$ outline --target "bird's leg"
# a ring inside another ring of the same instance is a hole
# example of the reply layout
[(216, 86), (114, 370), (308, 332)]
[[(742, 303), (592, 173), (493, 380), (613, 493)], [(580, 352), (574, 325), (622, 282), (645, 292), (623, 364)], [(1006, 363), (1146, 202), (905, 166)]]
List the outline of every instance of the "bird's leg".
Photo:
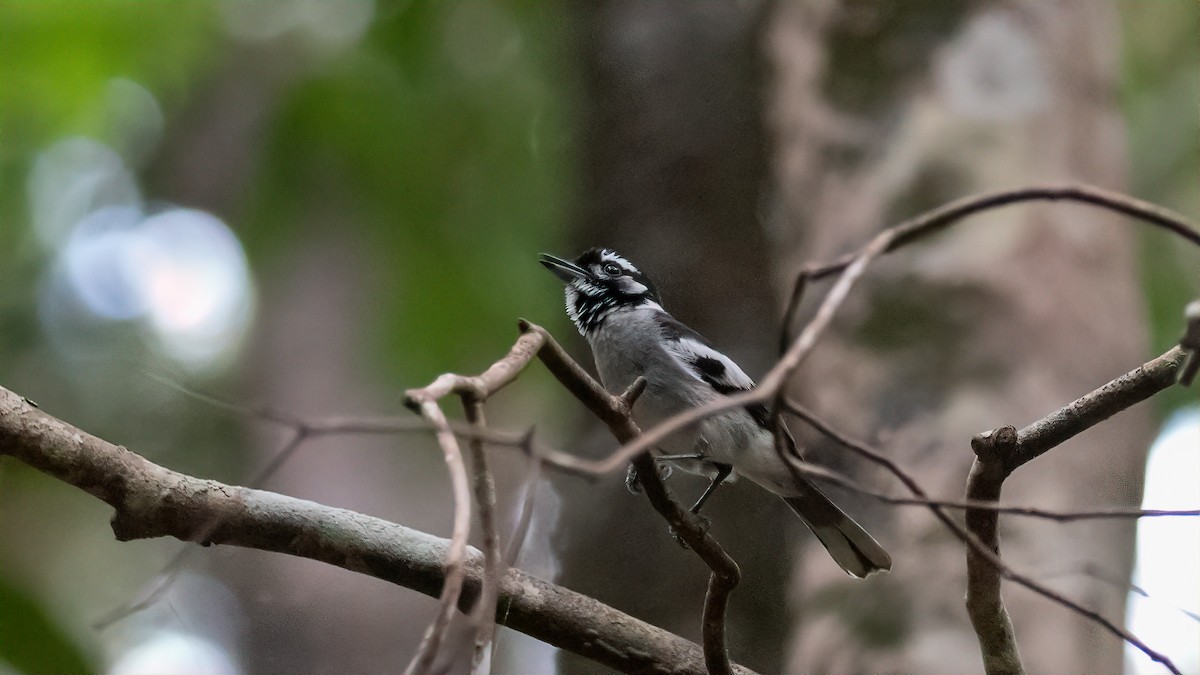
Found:
[(690, 453), (692, 454), (669, 455), (655, 456), (656, 461), (663, 462), (670, 462), (690, 460), (705, 460), (705, 455), (698, 453)]
[(706, 502), (730, 474), (732, 470), (732, 466), (728, 464), (718, 463), (712, 463), (717, 472), (710, 484), (704, 492), (690, 509), (691, 514), (699, 515), (699, 511)]
[[(711, 462), (710, 464), (716, 469), (716, 473), (711, 482), (704, 492), (688, 511), (694, 515), (700, 520), (703, 532), (707, 532), (711, 525), (711, 520), (704, 516), (699, 514), (701, 508), (723, 482), (728, 478), (732, 471), (732, 466), (724, 463)], [(686, 544), (672, 526), (669, 531), (674, 540), (683, 548), (687, 548)]]

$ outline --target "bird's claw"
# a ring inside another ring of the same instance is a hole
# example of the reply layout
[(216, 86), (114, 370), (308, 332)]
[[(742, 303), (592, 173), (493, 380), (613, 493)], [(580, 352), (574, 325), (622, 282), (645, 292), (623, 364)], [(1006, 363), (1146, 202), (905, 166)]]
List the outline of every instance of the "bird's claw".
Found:
[[(638, 472), (635, 466), (631, 464), (627, 469), (625, 480), (626, 489), (632, 494), (637, 495), (642, 492), (638, 477)], [(659, 462), (658, 465), (658, 472), (660, 480), (664, 482), (668, 480), (672, 474), (673, 469), (671, 465)]]
[(638, 477), (638, 472), (635, 466), (631, 464), (628, 466), (625, 479), (625, 484), (626, 488), (631, 494), (636, 495), (641, 494), (641, 489)]
[(673, 466), (664, 462), (657, 463), (659, 477), (664, 483), (669, 479), (673, 472)]

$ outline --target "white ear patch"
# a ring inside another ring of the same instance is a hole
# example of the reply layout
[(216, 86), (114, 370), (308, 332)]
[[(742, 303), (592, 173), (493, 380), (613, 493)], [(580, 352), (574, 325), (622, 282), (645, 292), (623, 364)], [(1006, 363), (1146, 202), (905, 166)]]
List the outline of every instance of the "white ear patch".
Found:
[(648, 290), (645, 285), (630, 278), (624, 276), (621, 280), (621, 288), (622, 292), (632, 295), (638, 295), (644, 293)]

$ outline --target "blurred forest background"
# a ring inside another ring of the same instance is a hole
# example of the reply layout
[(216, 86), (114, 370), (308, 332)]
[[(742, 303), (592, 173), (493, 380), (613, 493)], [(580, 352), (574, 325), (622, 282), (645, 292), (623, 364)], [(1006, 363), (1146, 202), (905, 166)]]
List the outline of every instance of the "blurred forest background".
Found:
[[(656, 278), (668, 307), (759, 377), (772, 361), (789, 284), (800, 264), (853, 249), (881, 227), (966, 194), (1040, 182), (1091, 182), (1200, 217), (1200, 6), (1190, 0), (750, 1), (716, 3), (303, 0), (284, 2), (22, 2), (0, 1), (0, 382), (57, 416), (180, 472), (245, 484), (281, 447), (284, 429), (190, 393), (307, 416), (401, 413), (402, 392), (446, 371), (477, 373), (509, 348), (520, 316), (549, 327), (587, 365), (591, 358), (562, 313), (561, 285), (535, 262), (540, 251), (572, 256), (588, 245), (615, 246)], [(1084, 207), (1032, 204), (997, 212), (881, 262), (797, 382), (796, 394), (855, 436), (873, 440), (944, 498), (962, 494), (972, 433), (1008, 423), (1020, 426), (1160, 353), (1180, 337), (1182, 307), (1198, 293), (1197, 255), (1161, 234)], [(235, 549), (193, 549), (161, 601), (100, 631), (93, 623), (145, 594), (182, 544), (172, 541), (114, 542), (106, 506), (23, 465), (0, 459), (0, 672), (331, 672), (400, 670), (434, 610), (434, 599), (315, 562)], [(837, 495), (894, 554), (894, 574), (853, 583), (816, 554), (804, 529), (760, 490), (739, 484), (713, 501), (713, 531), (744, 568), (729, 616), (731, 657), (761, 671), (978, 671), (982, 664), (964, 612), (962, 551), (928, 514)], [(520, 566), (695, 640), (706, 573), (641, 499), (626, 496), (620, 477), (594, 484), (548, 475)], [(312, 440), (261, 487), (448, 535), (451, 510), (444, 465), (431, 438), (412, 436)], [(1170, 392), (1047, 455), (1010, 481), (1006, 499), (1051, 508), (1137, 506), (1149, 446), (1167, 420), (1200, 431), (1193, 392)], [(1056, 524), (1002, 519), (1005, 552), (1012, 564), (1117, 620), (1125, 618), (1135, 523)], [(1114, 672), (1122, 667), (1122, 645), (1039, 598), (1008, 589), (1019, 641), (1034, 672)], [(494, 424), (537, 429), (554, 444), (597, 457), (614, 443), (536, 367), (491, 405)], [(600, 667), (503, 631), (494, 672), (600, 672)], [(1181, 642), (1162, 631), (1139, 635), (1189, 669), (1200, 668), (1195, 624), (1184, 619)], [(522, 494), (523, 462), (498, 450), (501, 507), (511, 524)], [(1200, 568), (1195, 524), (1184, 524), (1165, 581)], [(884, 490), (891, 485), (810, 436), (813, 455)], [(1186, 607), (1200, 592), (1166, 585), (1165, 606)], [(1195, 508), (1196, 474), (1167, 506)], [(702, 486), (676, 479), (682, 495)]]

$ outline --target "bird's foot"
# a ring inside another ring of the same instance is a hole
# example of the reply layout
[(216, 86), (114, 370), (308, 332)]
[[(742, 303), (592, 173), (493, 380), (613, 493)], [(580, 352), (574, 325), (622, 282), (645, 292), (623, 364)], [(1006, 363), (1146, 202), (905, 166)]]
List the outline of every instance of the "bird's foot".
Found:
[(636, 468), (633, 464), (630, 464), (627, 469), (625, 480), (626, 489), (633, 495), (637, 495), (641, 493), (641, 489), (638, 477), (638, 472)]

